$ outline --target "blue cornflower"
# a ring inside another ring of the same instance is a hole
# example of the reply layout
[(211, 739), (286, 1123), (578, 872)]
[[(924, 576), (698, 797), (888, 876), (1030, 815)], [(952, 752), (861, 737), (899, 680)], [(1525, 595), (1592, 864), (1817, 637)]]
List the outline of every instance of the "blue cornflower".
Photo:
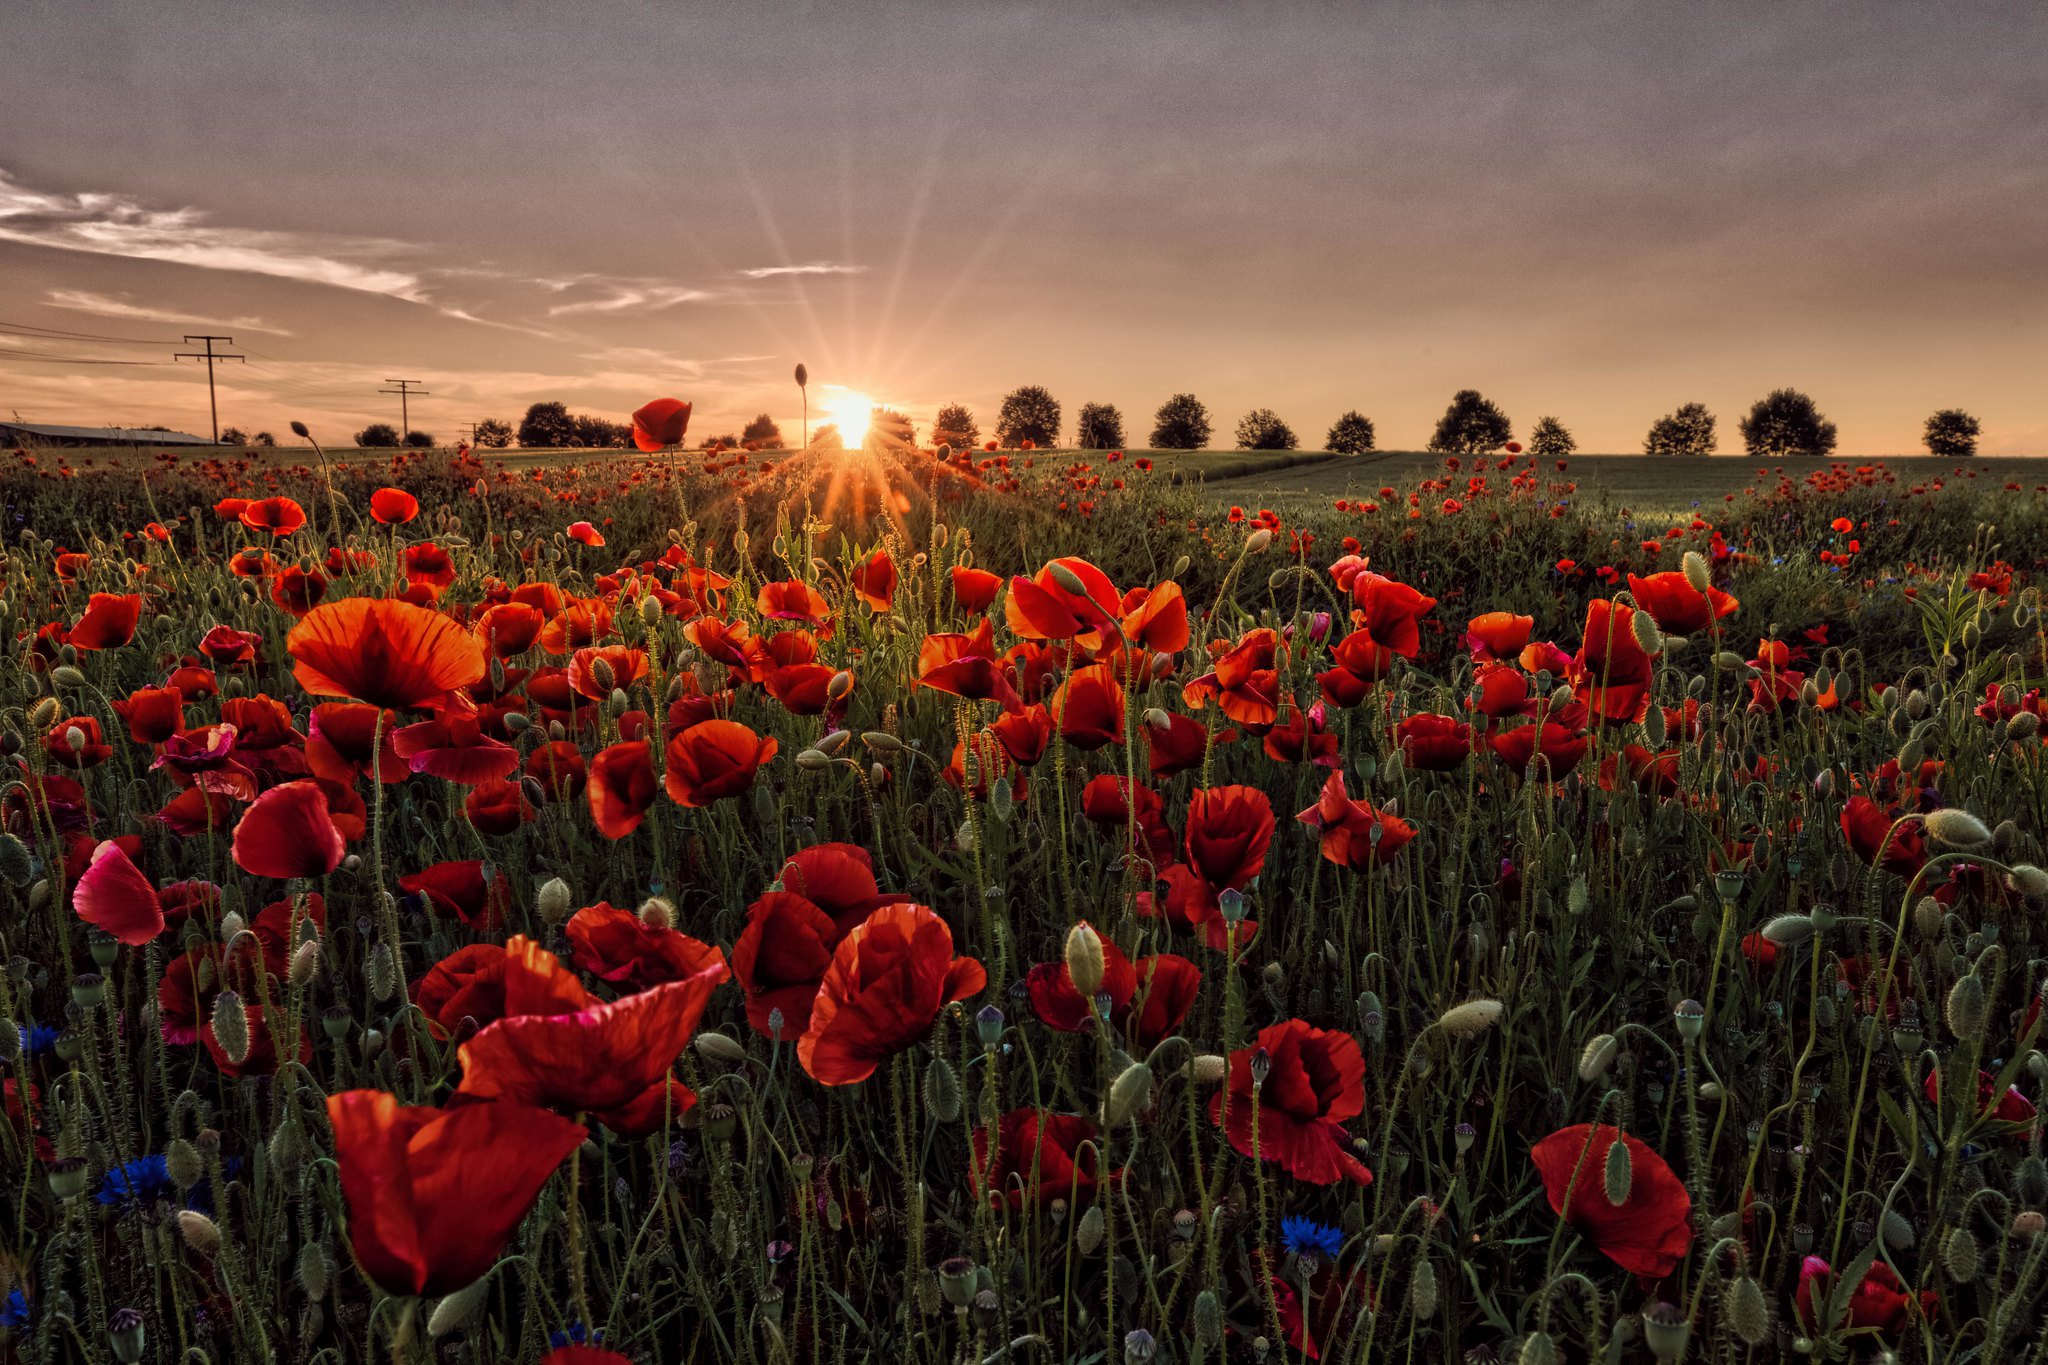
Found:
[(53, 1051), (60, 1030), (51, 1026), (36, 1025), (19, 1027), (20, 1044), (23, 1051), (32, 1056), (45, 1054)]
[(1340, 1228), (1319, 1223), (1305, 1216), (1296, 1215), (1283, 1218), (1282, 1229), (1283, 1244), (1288, 1252), (1297, 1255), (1314, 1255), (1334, 1261), (1341, 1251), (1345, 1237)]
[(8, 1294), (3, 1307), (0, 1307), (0, 1329), (24, 1328), (30, 1324), (30, 1306), (24, 1288), (16, 1287)]
[(600, 1344), (604, 1341), (604, 1329), (600, 1328), (592, 1332), (580, 1321), (572, 1321), (566, 1331), (551, 1332), (549, 1340), (552, 1349), (559, 1349), (572, 1344), (577, 1345)]
[(165, 1156), (153, 1154), (129, 1160), (111, 1168), (106, 1173), (95, 1196), (97, 1202), (102, 1205), (145, 1203), (167, 1195), (172, 1187)]

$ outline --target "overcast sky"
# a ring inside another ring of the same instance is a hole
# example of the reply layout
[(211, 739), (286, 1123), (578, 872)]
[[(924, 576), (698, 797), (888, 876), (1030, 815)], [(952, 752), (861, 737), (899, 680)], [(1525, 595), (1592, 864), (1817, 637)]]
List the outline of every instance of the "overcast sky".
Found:
[(966, 401), (990, 424), (1003, 391), (1040, 382), (1066, 404), (1116, 403), (1136, 445), (1165, 396), (1190, 389), (1211, 405), (1222, 445), (1246, 408), (1275, 408), (1311, 446), (1348, 407), (1374, 418), (1385, 447), (1419, 447), (1454, 389), (1477, 386), (1526, 429), (1553, 413), (1592, 451), (1635, 450), (1655, 416), (1697, 399), (1721, 415), (1724, 450), (1747, 403), (1782, 384), (1811, 391), (1853, 455), (1914, 450), (1927, 412), (1962, 405), (1983, 418), (1987, 452), (2048, 454), (2048, 6), (2024, 3), (1653, 4), (865, 3), (377, 0), (7, 0), (0, 16), (0, 409), (33, 421), (207, 426), (198, 367), (82, 365), (77, 358), (168, 361), (171, 349), (18, 335), (36, 327), (171, 344), (187, 331), (229, 332), (253, 363), (221, 370), (223, 422), (280, 431), (296, 416), (335, 438), (398, 414), (385, 378), (424, 380), (413, 423), (441, 435), (547, 397), (617, 417), (656, 395), (694, 400), (693, 435), (730, 431), (760, 409), (797, 424), (791, 367), (926, 416), (943, 401)]

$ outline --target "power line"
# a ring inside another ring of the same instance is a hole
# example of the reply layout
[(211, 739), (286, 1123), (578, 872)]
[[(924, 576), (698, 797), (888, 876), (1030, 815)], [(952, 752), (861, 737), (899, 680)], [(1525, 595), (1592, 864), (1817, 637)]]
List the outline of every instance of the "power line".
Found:
[(157, 361), (115, 360), (81, 357), (62, 356), (43, 352), (0, 349), (0, 360), (16, 359), (41, 363), (66, 363), (84, 365), (138, 366), (157, 365), (165, 363)]
[(208, 334), (185, 335), (184, 342), (189, 345), (198, 342), (205, 342), (205, 352), (182, 352), (174, 354), (174, 359), (192, 358), (196, 361), (203, 360), (207, 367), (214, 444), (219, 445), (219, 432), (217, 398), (215, 391), (214, 374), (215, 364), (231, 360), (240, 362), (246, 359), (243, 355), (229, 353), (216, 353), (213, 347), (216, 341), (233, 344), (233, 337)]
[(18, 331), (22, 333), (42, 334), (54, 339), (59, 339), (150, 346), (160, 346), (177, 344), (165, 340), (128, 338), (42, 327), (37, 325), (4, 320), (0, 320), (0, 330)]
[(395, 393), (401, 397), (401, 441), (410, 434), (409, 409), (409, 396), (426, 396), (431, 392), (411, 387), (424, 382), (419, 380), (397, 379), (388, 379), (384, 382), (398, 387), (390, 389), (381, 389), (377, 392), (388, 394)]

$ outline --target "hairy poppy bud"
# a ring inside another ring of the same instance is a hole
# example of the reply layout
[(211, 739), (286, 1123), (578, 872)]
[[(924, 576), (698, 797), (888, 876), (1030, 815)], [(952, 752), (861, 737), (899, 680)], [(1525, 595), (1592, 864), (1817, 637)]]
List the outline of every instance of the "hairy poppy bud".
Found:
[(638, 909), (637, 917), (644, 926), (657, 931), (673, 930), (676, 920), (676, 908), (673, 903), (663, 897), (655, 896), (644, 901)]
[(217, 1254), (221, 1243), (221, 1235), (217, 1224), (204, 1214), (191, 1210), (183, 1210), (178, 1215), (178, 1225), (181, 1236), (190, 1248), (201, 1255), (210, 1259)]
[(1213, 1054), (1202, 1054), (1194, 1057), (1190, 1063), (1190, 1074), (1195, 1084), (1202, 1085), (1216, 1084), (1223, 1081), (1228, 1073), (1228, 1062), (1226, 1058)]
[(368, 959), (368, 979), (373, 999), (383, 1001), (391, 999), (399, 991), (401, 978), (390, 945), (381, 942), (372, 946)]
[(1708, 593), (1711, 583), (1709, 567), (1705, 558), (1696, 551), (1685, 551), (1681, 559), (1681, 570), (1694, 590), (1704, 595)]
[(1076, 1249), (1084, 1256), (1091, 1255), (1100, 1247), (1106, 1234), (1105, 1218), (1100, 1204), (1091, 1204), (1083, 1214), (1076, 1228), (1074, 1236)]
[(1153, 1088), (1153, 1074), (1148, 1064), (1136, 1063), (1124, 1069), (1112, 1084), (1104, 1105), (1104, 1128), (1116, 1128), (1143, 1112), (1150, 1106)]
[(1604, 1173), (1604, 1193), (1609, 1204), (1618, 1208), (1627, 1203), (1632, 1187), (1633, 1174), (1631, 1154), (1625, 1142), (1617, 1140), (1611, 1143), (1606, 1157)]
[(924, 1091), (924, 1099), (928, 1114), (938, 1123), (949, 1124), (958, 1120), (962, 1107), (962, 1092), (958, 1074), (943, 1056), (935, 1055), (927, 1067)]
[(1645, 654), (1657, 656), (1663, 650), (1663, 638), (1654, 620), (1647, 611), (1638, 609), (1632, 613), (1631, 624), (1635, 641)]
[(317, 976), (321, 959), (321, 946), (317, 940), (310, 940), (301, 944), (294, 953), (289, 968), (289, 980), (293, 986), (302, 987), (310, 984)]
[(1273, 538), (1272, 530), (1262, 527), (1247, 537), (1244, 548), (1246, 555), (1254, 555), (1262, 553), (1271, 545)]
[(827, 685), (826, 692), (828, 700), (837, 701), (844, 699), (853, 689), (855, 682), (854, 674), (846, 670), (841, 670), (833, 674)]
[(1102, 941), (1094, 929), (1085, 920), (1074, 924), (1066, 938), (1064, 955), (1072, 986), (1085, 999), (1092, 999), (1101, 988), (1106, 969), (1106, 961)]
[(829, 754), (818, 748), (811, 748), (798, 751), (794, 760), (796, 766), (806, 771), (815, 772), (823, 771), (831, 767), (833, 760)]
[(744, 1064), (748, 1058), (743, 1046), (723, 1032), (712, 1031), (699, 1034), (692, 1043), (701, 1056), (724, 1064), (736, 1066)]
[(541, 920), (551, 925), (558, 924), (567, 919), (570, 913), (572, 894), (569, 886), (561, 877), (554, 877), (541, 885), (536, 892), (536, 908)]
[(1769, 1308), (1760, 1285), (1753, 1277), (1745, 1273), (1739, 1275), (1729, 1283), (1723, 1299), (1723, 1317), (1739, 1339), (1753, 1347), (1760, 1346), (1769, 1335), (1770, 1325)]
[(1557, 1353), (1553, 1337), (1539, 1328), (1528, 1335), (1524, 1340), (1516, 1360), (1516, 1365), (1555, 1365)]
[(62, 665), (52, 670), (50, 675), (52, 680), (56, 685), (69, 688), (86, 686), (87, 682), (85, 675), (78, 668), (68, 665)]
[(1928, 832), (1939, 842), (1953, 848), (1975, 848), (1990, 843), (1992, 836), (1991, 831), (1975, 816), (1960, 808), (1946, 807), (1927, 814), (1925, 821)]
[(1503, 1012), (1502, 1002), (1492, 999), (1474, 999), (1452, 1007), (1444, 1012), (1437, 1021), (1440, 1028), (1454, 1037), (1471, 1037), (1483, 1032), (1499, 1021)]
[(1589, 1083), (1603, 1076), (1610, 1068), (1618, 1052), (1618, 1042), (1614, 1035), (1603, 1033), (1589, 1040), (1582, 1052), (1578, 1068), (1578, 1074), (1581, 1080)]
[(1945, 1018), (1951, 1033), (1961, 1041), (1977, 1037), (1986, 1020), (1988, 1001), (1985, 983), (1974, 971), (1958, 978), (1948, 995), (1945, 1006)]
[(231, 1063), (239, 1065), (249, 1057), (251, 1045), (247, 1015), (238, 994), (232, 991), (224, 991), (216, 998), (211, 1021), (213, 1037)]
[(1409, 1308), (1419, 1320), (1432, 1318), (1438, 1303), (1438, 1282), (1432, 1263), (1425, 1258), (1417, 1263), (1409, 1288)]
[(1809, 941), (1814, 936), (1814, 923), (1808, 915), (1796, 914), (1782, 914), (1768, 921), (1760, 931), (1764, 939), (1778, 946), (1795, 946)]

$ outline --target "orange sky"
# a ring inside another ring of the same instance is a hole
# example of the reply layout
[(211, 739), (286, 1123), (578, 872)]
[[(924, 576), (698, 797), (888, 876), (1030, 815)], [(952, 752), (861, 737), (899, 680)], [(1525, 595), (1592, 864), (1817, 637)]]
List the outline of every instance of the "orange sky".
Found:
[(184, 331), (231, 332), (251, 364), (222, 370), (222, 422), (280, 432), (297, 416), (333, 440), (398, 412), (385, 378), (424, 380), (413, 423), (441, 436), (544, 398), (617, 417), (657, 394), (693, 399), (696, 435), (735, 430), (757, 410), (797, 426), (792, 366), (927, 416), (943, 401), (967, 402), (989, 427), (1004, 390), (1039, 382), (1066, 403), (1115, 402), (1136, 445), (1167, 394), (1191, 389), (1211, 405), (1221, 446), (1246, 408), (1275, 408), (1310, 446), (1347, 407), (1374, 418), (1384, 447), (1419, 447), (1454, 389), (1477, 386), (1526, 429), (1556, 414), (1590, 451), (1634, 450), (1654, 417), (1696, 399), (1720, 415), (1724, 451), (1748, 402), (1788, 383), (1814, 394), (1852, 456), (1915, 450), (1928, 411), (1961, 405), (1982, 417), (1986, 453), (2047, 453), (2048, 109), (2037, 74), (2048, 18), (2039, 5), (1714, 5), (750, 4), (696, 14), (655, 2), (401, 6), (364, 0), (260, 6), (70, 0), (9, 15), (9, 117), (0, 131), (0, 410), (35, 422), (207, 424), (202, 372), (167, 362)]

